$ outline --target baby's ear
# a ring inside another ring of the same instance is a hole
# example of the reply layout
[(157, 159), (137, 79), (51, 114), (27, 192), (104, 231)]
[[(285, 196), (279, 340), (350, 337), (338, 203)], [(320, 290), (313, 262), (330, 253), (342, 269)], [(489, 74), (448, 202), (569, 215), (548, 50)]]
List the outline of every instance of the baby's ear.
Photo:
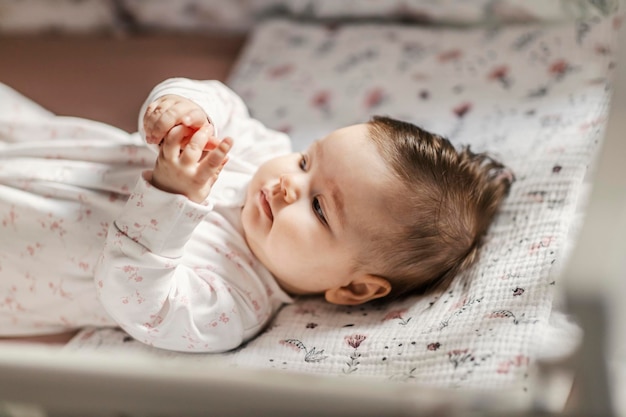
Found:
[(350, 282), (347, 286), (329, 289), (325, 293), (325, 298), (329, 303), (341, 305), (357, 305), (379, 298), (386, 296), (391, 290), (391, 285), (387, 279), (373, 275), (365, 274)]

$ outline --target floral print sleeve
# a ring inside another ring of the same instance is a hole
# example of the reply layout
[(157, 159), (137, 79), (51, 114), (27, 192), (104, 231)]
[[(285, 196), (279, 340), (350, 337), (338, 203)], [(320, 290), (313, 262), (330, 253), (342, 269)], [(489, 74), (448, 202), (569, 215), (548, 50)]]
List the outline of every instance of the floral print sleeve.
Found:
[(279, 305), (290, 300), (277, 286), (270, 274), (251, 254), (237, 226), (238, 215), (224, 215), (226, 209), (239, 213), (235, 195), (240, 194), (259, 164), (266, 159), (289, 151), (289, 142), (286, 135), (271, 130), (249, 116), (247, 109), (239, 97), (220, 82), (174, 78), (157, 85), (150, 94), (140, 113), (140, 134), (145, 137), (141, 121), (147, 105), (163, 94), (175, 94), (191, 99), (203, 108), (214, 125), (217, 137), (232, 136), (235, 142), (228, 162), (215, 184), (207, 201), (199, 205), (182, 196), (164, 192), (150, 185), (151, 171), (145, 171), (119, 214), (109, 228), (104, 250), (95, 272), (95, 280), (100, 300), (111, 317), (129, 334), (143, 343), (170, 350), (194, 352), (219, 352), (233, 349), (259, 332)]
[(209, 206), (194, 203), (183, 196), (166, 193), (151, 186), (145, 178), (141, 178), (119, 217), (110, 227), (103, 254), (96, 269), (95, 280), (100, 299), (106, 310), (124, 330), (140, 341), (161, 348), (180, 351), (225, 351), (238, 346), (244, 339), (244, 326), (237, 305), (237, 301), (229, 291), (227, 283), (211, 275), (209, 271), (200, 271), (185, 264), (184, 248), (196, 227), (210, 210)]

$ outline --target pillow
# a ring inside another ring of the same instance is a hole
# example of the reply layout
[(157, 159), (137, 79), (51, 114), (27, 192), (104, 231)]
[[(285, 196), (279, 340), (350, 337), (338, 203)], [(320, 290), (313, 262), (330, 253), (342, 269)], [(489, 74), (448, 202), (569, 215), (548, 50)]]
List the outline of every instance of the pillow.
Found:
[[(372, 114), (383, 114), (410, 121), (448, 137), (455, 145), (468, 144), (476, 151), (490, 151), (514, 170), (518, 179), (489, 232), (478, 263), (455, 282), (444, 294), (352, 307), (333, 306), (317, 298), (303, 298), (281, 310), (269, 328), (257, 338), (220, 358), (233, 366), (267, 368), (345, 377), (374, 377), (440, 387), (495, 388), (511, 387), (527, 392), (533, 365), (540, 359), (568, 355), (581, 337), (577, 328), (559, 308), (560, 267), (566, 260), (586, 172), (601, 140), (608, 106), (614, 30), (620, 21), (610, 18), (592, 20), (583, 28), (575, 24), (552, 26), (530, 25), (491, 29), (421, 28), (390, 24), (309, 25), (285, 20), (269, 21), (257, 26), (228, 83), (245, 99), (253, 115), (269, 126), (290, 133), (296, 150), (338, 127), (367, 120)], [(172, 356), (132, 341), (119, 331), (87, 329), (65, 349), (123, 347)]]

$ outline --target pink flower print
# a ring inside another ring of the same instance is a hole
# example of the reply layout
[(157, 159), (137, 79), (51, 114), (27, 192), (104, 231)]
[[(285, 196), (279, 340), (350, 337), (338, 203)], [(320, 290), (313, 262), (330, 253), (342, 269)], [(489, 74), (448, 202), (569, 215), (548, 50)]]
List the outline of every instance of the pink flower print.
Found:
[(330, 91), (326, 90), (321, 90), (316, 92), (313, 96), (311, 100), (311, 105), (315, 108), (326, 108), (329, 104), (331, 98), (331, 94)]
[(316, 309), (300, 306), (293, 312), (296, 314), (302, 315), (306, 315), (317, 316)]
[(453, 111), (458, 118), (463, 118), (472, 108), (472, 103), (470, 102), (464, 102), (460, 104), (453, 108)]
[(8, 295), (0, 303), (0, 307), (6, 307), (9, 311), (16, 312), (25, 311), (25, 309), (17, 300), (16, 296), (18, 291), (14, 285), (10, 290)]
[(594, 49), (594, 50), (598, 55), (607, 56), (611, 54), (611, 47), (605, 44), (597, 44)]
[(139, 275), (139, 268), (131, 265), (124, 265), (126, 266), (122, 267), (122, 271), (126, 274), (127, 278), (127, 281), (133, 280), (138, 283), (142, 281), (143, 281), (143, 277)]
[(273, 67), (268, 70), (268, 74), (269, 78), (274, 79), (279, 79), (284, 77), (293, 71), (294, 68), (293, 65), (288, 63), (288, 64), (279, 65)]
[(555, 61), (549, 66), (548, 71), (551, 75), (557, 77), (555, 78), (560, 78), (568, 72), (571, 68), (568, 62), (563, 59), (558, 59), (560, 60)]
[(365, 335), (359, 334), (354, 334), (349, 336), (345, 336), (344, 339), (348, 345), (355, 349), (359, 348), (359, 347), (363, 341), (367, 338)]
[(73, 298), (71, 293), (68, 292), (63, 289), (63, 282), (62, 280), (57, 284), (53, 282), (52, 281), (48, 282), (48, 286), (53, 294), (58, 295), (63, 298), (70, 300)]
[(497, 310), (492, 312), (487, 315), (487, 318), (491, 318), (495, 319), (506, 318), (504, 319), (512, 318), (515, 325), (519, 324), (519, 322), (517, 318), (514, 313), (508, 310)]
[(142, 193), (139, 193), (131, 195), (130, 199), (135, 200), (136, 200), (135, 205), (138, 207), (144, 207), (144, 201), (143, 203), (144, 198), (144, 194)]
[(449, 361), (453, 364), (454, 368), (456, 368), (460, 365), (465, 363), (469, 361), (470, 362), (474, 360), (474, 356), (470, 353), (468, 349), (455, 349), (448, 352), (448, 357)]
[(453, 49), (451, 50), (443, 51), (437, 56), (437, 60), (441, 63), (445, 63), (451, 61), (459, 59), (462, 55), (462, 51), (459, 49)]
[(533, 243), (530, 248), (529, 252), (531, 255), (537, 253), (541, 248), (545, 248), (549, 247), (554, 240), (554, 237), (550, 236), (546, 237), (544, 237), (538, 242)]
[(64, 324), (67, 327), (74, 327), (73, 323), (68, 319), (64, 316), (59, 316), (59, 318), (60, 322)]
[(500, 374), (508, 374), (511, 370), (511, 369), (524, 367), (528, 366), (530, 362), (530, 358), (524, 355), (518, 355), (513, 358), (507, 361), (501, 362), (498, 366), (496, 372)]
[(497, 81), (501, 83), (502, 87), (507, 88), (509, 87), (511, 82), (509, 76), (510, 70), (507, 65), (501, 65), (494, 68), (489, 72), (488, 76), (488, 80), (493, 81)]
[(513, 290), (513, 296), (520, 296), (524, 294), (525, 290), (523, 288), (519, 287), (518, 287)]
[(2, 224), (5, 228), (6, 227), (10, 225), (14, 226), (19, 216), (16, 211), (14, 206), (11, 206), (11, 209), (10, 209), (8, 214), (3, 217)]
[(229, 322), (229, 318), (228, 317), (225, 313), (221, 313), (219, 320), (223, 323), (227, 323)]
[(135, 291), (135, 295), (137, 304), (142, 304), (145, 300), (145, 298), (137, 291)]
[(346, 361), (347, 368), (342, 371), (346, 374), (350, 374), (358, 370), (358, 365), (360, 364), (360, 360), (361, 354), (357, 351), (362, 342), (366, 339), (366, 336), (361, 334), (353, 334), (344, 338), (347, 344), (355, 350), (350, 354), (348, 363)]
[(291, 134), (289, 133), (293, 130), (293, 126), (285, 123), (279, 126), (278, 126), (276, 130), (286, 134)]
[(46, 229), (57, 234), (59, 237), (63, 237), (67, 232), (63, 227), (63, 219), (55, 219), (51, 213), (46, 216), (48, 217), (37, 219), (42, 228)]
[(100, 230), (97, 234), (97, 236), (106, 238), (108, 231), (109, 226), (108, 222), (100, 222)]
[(427, 345), (427, 350), (431, 351), (435, 351), (439, 349), (441, 346), (442, 345), (438, 342), (432, 342)]
[(33, 245), (27, 245), (26, 247), (26, 251), (28, 254), (28, 256), (33, 257), (37, 254), (35, 253), (41, 249), (42, 249), (42, 245), (38, 242)]
[(411, 317), (410, 317), (406, 319), (402, 316), (407, 312), (407, 309), (397, 309), (399, 310), (394, 310), (390, 311), (384, 316), (382, 320), (385, 321), (397, 319), (401, 325), (406, 325), (411, 319)]
[(306, 350), (306, 348), (304, 344), (298, 340), (296, 339), (288, 339), (284, 340), (280, 340), (279, 343), (280, 344), (289, 348), (296, 351), (305, 350)]
[(370, 90), (366, 95), (364, 100), (364, 104), (367, 109), (371, 109), (377, 107), (382, 103), (385, 98), (385, 92), (381, 87), (377, 87)]
[(585, 122), (581, 124), (579, 128), (581, 132), (586, 132), (590, 129), (600, 127), (604, 125), (606, 120), (604, 117), (599, 117), (589, 121)]
[(488, 78), (490, 80), (498, 80), (503, 78), (507, 76), (509, 72), (509, 67), (506, 65), (501, 65), (496, 67), (489, 73)]

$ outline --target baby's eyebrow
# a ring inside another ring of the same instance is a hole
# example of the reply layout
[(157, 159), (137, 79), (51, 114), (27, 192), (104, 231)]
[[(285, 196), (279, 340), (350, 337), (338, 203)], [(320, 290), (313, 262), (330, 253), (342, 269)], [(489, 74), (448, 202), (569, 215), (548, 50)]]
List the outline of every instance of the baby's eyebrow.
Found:
[(339, 222), (342, 228), (345, 228), (346, 220), (344, 205), (344, 200), (343, 195), (341, 191), (334, 182), (335, 181), (330, 180), (329, 187), (331, 190), (331, 199), (335, 207), (335, 211), (339, 220)]
[[(346, 220), (344, 200), (343, 194), (340, 189), (332, 178), (326, 177), (324, 184), (330, 191), (330, 199), (335, 210), (333, 210), (337, 217), (341, 228), (345, 228), (346, 224)], [(324, 160), (324, 149), (320, 142), (317, 141), (312, 145), (314, 157), (319, 162)]]

